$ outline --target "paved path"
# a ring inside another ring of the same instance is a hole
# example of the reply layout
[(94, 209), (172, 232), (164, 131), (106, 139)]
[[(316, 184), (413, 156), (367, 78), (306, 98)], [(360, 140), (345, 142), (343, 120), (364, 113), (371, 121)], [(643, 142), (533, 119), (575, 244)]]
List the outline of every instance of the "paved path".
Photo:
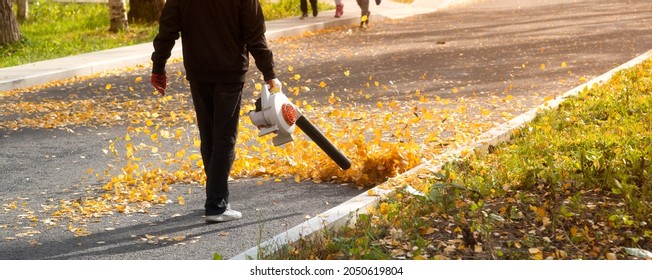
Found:
[[(425, 95), (482, 104), (494, 111), (516, 115), (582, 83), (582, 76), (591, 79), (651, 49), (652, 35), (648, 31), (651, 22), (652, 6), (648, 1), (536, 1), (496, 0), (451, 7), (421, 16), (384, 21), (374, 17), (385, 4), (372, 8), (372, 27), (362, 31), (353, 26), (311, 36), (284, 37), (292, 34), (274, 35), (272, 43), (282, 79), (290, 82), (293, 75), (286, 70), (291, 65), (302, 76), (301, 84), (315, 89), (304, 96), (306, 100), (323, 100), (332, 92), (343, 99), (343, 103), (374, 104), (378, 101), (406, 100), (418, 89)], [(233, 203), (246, 215), (244, 219), (232, 223), (206, 225), (201, 218), (202, 193), (200, 189), (191, 185), (176, 185), (171, 196), (185, 195), (185, 205), (172, 204), (151, 209), (149, 213), (137, 213), (94, 219), (86, 225), (93, 234), (85, 237), (73, 237), (67, 223), (47, 225), (47, 207), (59, 200), (81, 197), (94, 190), (91, 179), (83, 179), (88, 168), (100, 170), (108, 163), (101, 150), (109, 140), (125, 135), (126, 125), (111, 126), (72, 126), (67, 129), (44, 130), (40, 129), (0, 130), (0, 187), (4, 211), (0, 215), (0, 259), (209, 259), (215, 251), (229, 258), (326, 210), (364, 191), (346, 186), (329, 184), (281, 182), (258, 187), (256, 179), (236, 180), (233, 189)], [(149, 85), (130, 83), (137, 77), (147, 75), (148, 68), (137, 68), (126, 71), (116, 71), (68, 84), (0, 97), (0, 106), (14, 102), (44, 99), (58, 99), (70, 102), (76, 99), (105, 99), (105, 84), (115, 85), (110, 93), (120, 98), (148, 101)], [(369, 76), (393, 89), (369, 99), (354, 93), (364, 88)], [(323, 12), (317, 19), (289, 19), (268, 25), (303, 26), (308, 22), (323, 26), (333, 24), (331, 13)], [(345, 8), (345, 25), (357, 22), (357, 8), (351, 2)], [(187, 97), (188, 89), (176, 81), (171, 88), (171, 95)], [(322, 80), (329, 81), (329, 87), (323, 90), (317, 85)], [(4, 112), (0, 121), (18, 118)], [(141, 54), (148, 58), (150, 51), (145, 44)], [(517, 102), (499, 102), (511, 95)], [(351, 77), (342, 76), (343, 70), (350, 70)], [(173, 63), (170, 69), (180, 69), (180, 63)], [(498, 116), (496, 123), (505, 121)], [(174, 241), (181, 235), (185, 240)]]

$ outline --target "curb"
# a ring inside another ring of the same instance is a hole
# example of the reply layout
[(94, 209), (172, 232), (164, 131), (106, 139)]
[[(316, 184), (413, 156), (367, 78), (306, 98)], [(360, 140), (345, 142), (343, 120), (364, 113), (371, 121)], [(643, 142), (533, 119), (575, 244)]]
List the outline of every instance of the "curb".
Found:
[[(230, 260), (250, 260), (276, 252), (287, 245), (296, 243), (301, 240), (318, 238), (320, 233), (354, 223), (358, 215), (366, 213), (368, 208), (377, 204), (381, 198), (394, 192), (397, 188), (390, 188), (386, 186), (392, 179), (372, 189), (373, 196), (365, 192), (293, 228), (270, 239), (235, 256)], [(492, 146), (509, 141), (511, 133), (533, 120), (539, 112), (556, 108), (567, 98), (576, 96), (583, 90), (603, 83), (610, 79), (617, 72), (634, 66), (652, 57), (652, 49), (629, 61), (587, 82), (568, 91), (554, 99), (546, 102), (478, 136), (473, 143), (450, 151), (438, 156), (434, 159), (411, 169), (396, 177), (400, 177), (410, 175), (425, 170), (436, 172), (442, 168), (444, 164), (455, 159), (461, 158), (463, 153), (475, 150), (485, 150)]]

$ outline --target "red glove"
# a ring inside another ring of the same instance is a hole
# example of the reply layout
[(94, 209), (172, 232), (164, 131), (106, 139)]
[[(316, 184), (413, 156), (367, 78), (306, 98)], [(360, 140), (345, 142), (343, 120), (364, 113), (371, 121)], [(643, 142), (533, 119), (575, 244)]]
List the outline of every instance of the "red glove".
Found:
[(163, 96), (165, 96), (165, 91), (167, 84), (167, 75), (164, 73), (159, 74), (153, 73), (152, 75), (151, 73), (150, 81), (153, 87)]

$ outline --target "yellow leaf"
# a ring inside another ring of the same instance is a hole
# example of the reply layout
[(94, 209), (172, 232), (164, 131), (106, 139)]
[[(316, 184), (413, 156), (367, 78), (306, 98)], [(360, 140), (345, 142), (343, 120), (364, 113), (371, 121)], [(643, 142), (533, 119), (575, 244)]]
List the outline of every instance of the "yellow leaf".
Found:
[(184, 197), (180, 196), (178, 196), (178, 203), (181, 205), (185, 205), (185, 201)]
[(570, 237), (575, 237), (577, 234), (578, 233), (578, 229), (577, 228), (573, 226), (572, 228), (571, 226), (570, 233)]
[(345, 70), (347, 71), (344, 71), (344, 75), (348, 77), (350, 75), (350, 71), (349, 70)]
[(134, 151), (132, 143), (127, 143), (126, 146), (126, 156), (127, 158), (131, 158), (133, 155)]
[(388, 203), (384, 202), (380, 204), (380, 212), (382, 215), (386, 215), (388, 213), (389, 209), (389, 207)]
[(255, 83), (255, 84), (254, 86), (257, 91), (263, 90), (262, 89), (262, 84), (260, 83)]
[(538, 260), (542, 260), (543, 258), (543, 253), (540, 249), (536, 248), (529, 248), (528, 250), (531, 255), (532, 255), (533, 259)]
[(433, 234), (436, 230), (435, 228), (429, 227), (430, 228), (425, 229), (427, 228), (422, 229), (421, 232), (422, 234), (427, 235)]
[(150, 137), (152, 141), (156, 141), (158, 138), (158, 134), (156, 133), (152, 133)]
[(383, 107), (383, 106), (382, 102), (378, 101), (380, 102), (377, 102), (377, 107), (382, 109)]
[(566, 62), (562, 62), (561, 67), (563, 68), (567, 67), (567, 63)]
[(321, 81), (319, 85), (320, 85), (320, 87), (324, 88), (326, 85), (327, 84), (323, 81)]
[(301, 76), (299, 74), (295, 74), (293, 77), (294, 79), (298, 81), (299, 79), (300, 81)]
[(137, 83), (138, 83), (142, 81), (142, 77), (140, 76), (136, 78), (135, 81)]
[(112, 87), (112, 85), (111, 84), (107, 84), (105, 87), (106, 90), (110, 90)]
[(540, 67), (541, 70), (545, 70), (545, 64), (541, 64)]
[(457, 87), (455, 87), (452, 89), (452, 93), (453, 93), (457, 94), (459, 91)]
[(172, 137), (172, 134), (166, 130), (160, 130), (160, 132), (159, 132), (161, 136), (162, 137), (166, 139), (168, 139)]
[(293, 70), (293, 66), (288, 66), (288, 68), (287, 68), (289, 72), (292, 72)]

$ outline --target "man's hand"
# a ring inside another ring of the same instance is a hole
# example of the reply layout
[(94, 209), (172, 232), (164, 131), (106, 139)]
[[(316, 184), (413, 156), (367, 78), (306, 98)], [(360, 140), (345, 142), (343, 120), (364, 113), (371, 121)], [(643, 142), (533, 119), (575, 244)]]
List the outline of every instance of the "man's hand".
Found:
[(158, 74), (155, 73), (151, 74), (150, 81), (153, 87), (163, 96), (165, 96), (165, 92), (167, 84), (167, 77), (166, 73), (162, 73)]
[(272, 93), (280, 92), (282, 87), (282, 83), (277, 79), (276, 78), (274, 79), (265, 81), (269, 87), (269, 92)]

